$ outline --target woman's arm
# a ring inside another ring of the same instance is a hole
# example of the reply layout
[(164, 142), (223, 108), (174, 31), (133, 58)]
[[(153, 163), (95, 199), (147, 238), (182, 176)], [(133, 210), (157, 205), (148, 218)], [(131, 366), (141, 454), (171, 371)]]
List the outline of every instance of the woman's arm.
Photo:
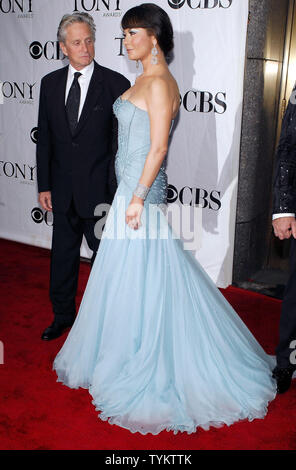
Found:
[(151, 144), (139, 182), (147, 187), (151, 187), (159, 171), (167, 152), (169, 135), (172, 117), (172, 99), (170, 95), (168, 86), (165, 80), (158, 78), (159, 79), (154, 79), (147, 91), (146, 100), (146, 104), (150, 121), (150, 134)]

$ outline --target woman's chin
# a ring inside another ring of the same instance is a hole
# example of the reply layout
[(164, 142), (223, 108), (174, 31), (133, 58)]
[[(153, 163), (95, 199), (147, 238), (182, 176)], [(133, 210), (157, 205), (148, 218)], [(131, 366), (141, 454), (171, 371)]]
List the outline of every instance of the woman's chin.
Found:
[(135, 61), (139, 59), (137, 58), (136, 58), (134, 54), (130, 53), (129, 52), (128, 56), (130, 60)]

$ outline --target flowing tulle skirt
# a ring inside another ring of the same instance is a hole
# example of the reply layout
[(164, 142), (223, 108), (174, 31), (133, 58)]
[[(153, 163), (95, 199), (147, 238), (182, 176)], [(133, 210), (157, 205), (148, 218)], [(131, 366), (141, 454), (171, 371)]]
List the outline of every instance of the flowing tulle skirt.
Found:
[[(180, 240), (175, 239), (164, 215), (157, 205), (151, 205), (152, 213), (143, 213), (143, 224), (140, 230), (134, 231), (125, 225), (124, 218), (126, 207), (126, 189), (123, 182), (119, 187), (108, 218), (98, 254), (91, 273), (78, 315), (65, 343), (54, 362), (59, 381), (72, 388), (88, 388), (100, 418), (135, 432), (156, 434), (163, 430), (194, 432), (198, 426), (207, 429), (211, 426), (229, 425), (239, 420), (261, 418), (266, 415), (268, 402), (276, 396), (276, 385), (271, 373), (276, 360), (267, 355), (241, 320), (191, 254), (184, 249)], [(120, 233), (124, 226), (124, 234)]]

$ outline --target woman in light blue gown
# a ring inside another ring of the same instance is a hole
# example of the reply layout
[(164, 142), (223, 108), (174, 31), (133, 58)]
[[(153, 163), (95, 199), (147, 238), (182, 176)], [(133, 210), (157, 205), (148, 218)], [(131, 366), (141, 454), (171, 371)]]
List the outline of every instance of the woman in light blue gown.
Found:
[(134, 432), (157, 434), (163, 430), (195, 432), (197, 427), (207, 429), (211, 426), (229, 425), (239, 420), (261, 418), (267, 414), (267, 405), (276, 396), (276, 385), (271, 373), (275, 360), (268, 356), (192, 255), (183, 249), (182, 243), (174, 236), (163, 210), (166, 203), (167, 183), (164, 160), (167, 150), (171, 124), (179, 109), (179, 89), (167, 66), (164, 56), (173, 48), (173, 31), (168, 15), (155, 4), (144, 4), (127, 11), (122, 21), (126, 47), (130, 59), (142, 61), (143, 73), (129, 90), (114, 103), (114, 110), (119, 122), (118, 148), (116, 160), (117, 191), (107, 219), (99, 249), (76, 320), (62, 348), (55, 359), (54, 365), (59, 381), (72, 388), (88, 388), (100, 418)]

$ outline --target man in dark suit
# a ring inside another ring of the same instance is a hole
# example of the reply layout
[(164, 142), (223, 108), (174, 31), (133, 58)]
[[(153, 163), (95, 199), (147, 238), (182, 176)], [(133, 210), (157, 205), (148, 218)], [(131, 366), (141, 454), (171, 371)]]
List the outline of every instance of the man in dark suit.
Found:
[(296, 368), (296, 364), (294, 358), (293, 348), (295, 348), (296, 332), (296, 221), (295, 217), (296, 209), (296, 92), (294, 88), (283, 120), (279, 144), (277, 149), (275, 177), (274, 184), (273, 219), (273, 227), (275, 235), (281, 240), (291, 238), (291, 247), (290, 258), (291, 272), (285, 290), (282, 306), (279, 333), (279, 343), (276, 350), (277, 361), (277, 365), (273, 372), (273, 376), (277, 381), (277, 389), (278, 393), (284, 393), (289, 389), (293, 373)]
[(130, 86), (130, 82), (120, 74), (97, 64), (94, 60), (95, 25), (93, 19), (89, 14), (79, 12), (63, 16), (58, 29), (58, 39), (62, 50), (69, 60), (69, 65), (46, 75), (41, 82), (38, 127), (37, 160), (37, 172), (39, 199), (41, 206), (48, 211), (52, 210), (54, 215), (50, 279), (50, 297), (53, 305), (54, 321), (42, 334), (42, 339), (49, 340), (59, 337), (67, 327), (72, 325), (76, 315), (75, 298), (77, 289), (81, 242), (84, 234), (93, 254), (93, 262), (100, 241), (94, 234), (95, 221), (94, 212), (96, 206), (101, 203), (111, 203), (116, 187), (114, 164), (117, 136), (116, 120), (113, 113), (112, 104)]

